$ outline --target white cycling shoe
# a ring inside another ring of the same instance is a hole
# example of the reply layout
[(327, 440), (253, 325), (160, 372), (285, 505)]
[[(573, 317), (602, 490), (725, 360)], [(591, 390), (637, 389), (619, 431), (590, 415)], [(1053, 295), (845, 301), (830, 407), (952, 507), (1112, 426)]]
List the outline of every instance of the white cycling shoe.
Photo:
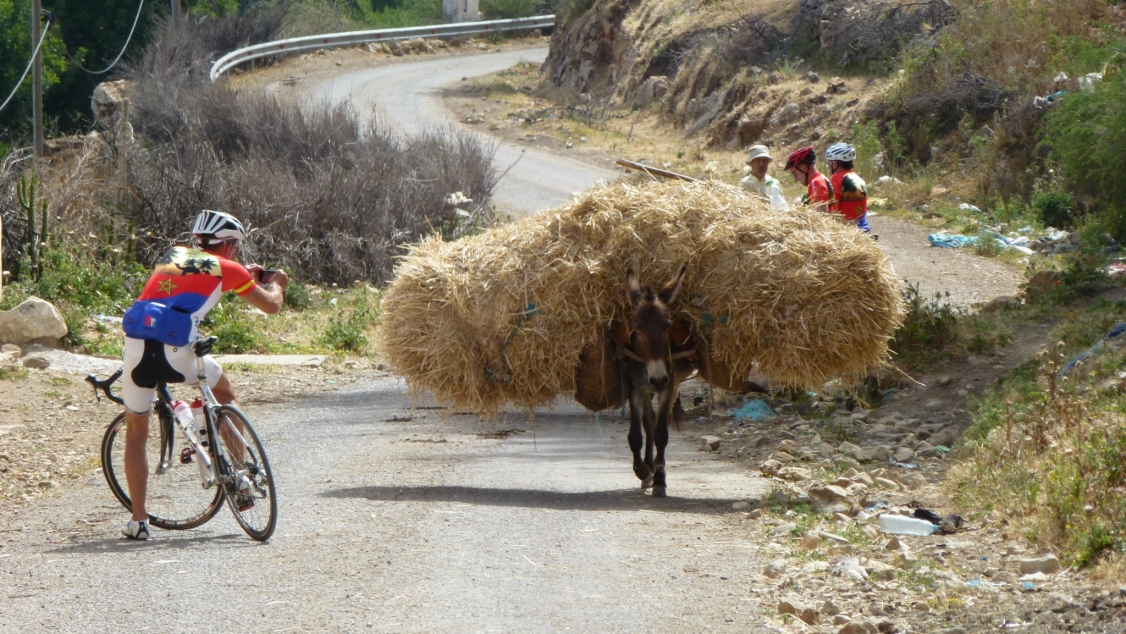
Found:
[(135, 540), (146, 540), (150, 538), (151, 534), (147, 520), (135, 521), (131, 520), (122, 527), (121, 531), (124, 537)]

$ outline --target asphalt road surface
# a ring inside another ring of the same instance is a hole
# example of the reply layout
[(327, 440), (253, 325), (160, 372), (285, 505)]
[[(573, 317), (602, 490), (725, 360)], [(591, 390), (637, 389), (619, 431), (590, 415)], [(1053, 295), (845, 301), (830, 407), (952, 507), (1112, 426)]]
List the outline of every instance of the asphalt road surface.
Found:
[(157, 531), (149, 543), (121, 540), (117, 529), (128, 518), (97, 473), (34, 507), (24, 507), (0, 532), (0, 628), (1, 632), (265, 631), (282, 632), (762, 632), (755, 578), (761, 574), (761, 537), (750, 533), (731, 503), (764, 494), (766, 484), (744, 468), (696, 451), (697, 441), (673, 433), (669, 457), (669, 499), (656, 499), (641, 493), (630, 468), (624, 421), (593, 419), (573, 404), (540, 413), (534, 424), (515, 412), (491, 424), (438, 409), (413, 409), (398, 379), (387, 378), (341, 393), (269, 407), (249, 407), (276, 472), (281, 513), (275, 538), (263, 545), (244, 536), (226, 510), (202, 528), (183, 532)]
[[(521, 61), (542, 62), (547, 54), (547, 48), (534, 48), (498, 53), (438, 58), (409, 63), (386, 65), (358, 71), (346, 71), (315, 82), (305, 89), (306, 94), (316, 99), (325, 98), (333, 102), (350, 101), (360, 113), (373, 113), (407, 133), (414, 133), (432, 126), (460, 125), (441, 101), (440, 90), (464, 78), (493, 73), (513, 66)], [(601, 180), (614, 180), (619, 174), (609, 170), (535, 148), (523, 148), (500, 142), (493, 161), (498, 173), (504, 174), (493, 196), (494, 202), (501, 211), (518, 217), (567, 202), (573, 193), (587, 189)]]

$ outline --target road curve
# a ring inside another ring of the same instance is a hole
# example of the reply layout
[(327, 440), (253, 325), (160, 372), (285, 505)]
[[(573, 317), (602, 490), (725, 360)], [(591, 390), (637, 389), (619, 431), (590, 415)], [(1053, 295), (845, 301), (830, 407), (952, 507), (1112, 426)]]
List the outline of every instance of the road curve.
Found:
[[(522, 60), (541, 64), (547, 54), (547, 47), (488, 54), (444, 57), (335, 74), (305, 87), (306, 94), (315, 99), (326, 99), (333, 103), (350, 102), (359, 113), (374, 113), (409, 134), (441, 124), (460, 125), (441, 101), (440, 90), (464, 78), (483, 75), (510, 68)], [(534, 148), (523, 148), (500, 142), (493, 161), (499, 173), (504, 174), (493, 197), (499, 212), (519, 217), (566, 202), (573, 193), (587, 189), (601, 180), (612, 180), (619, 175), (612, 171)]]

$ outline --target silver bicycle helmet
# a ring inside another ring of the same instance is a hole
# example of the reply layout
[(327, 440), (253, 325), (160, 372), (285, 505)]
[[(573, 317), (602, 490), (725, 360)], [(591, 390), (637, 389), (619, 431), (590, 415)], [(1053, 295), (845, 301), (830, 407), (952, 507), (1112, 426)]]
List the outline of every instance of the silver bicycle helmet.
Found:
[(855, 161), (856, 153), (854, 146), (841, 142), (830, 146), (826, 151), (824, 157), (826, 161)]
[(203, 210), (197, 217), (192, 229), (192, 234), (210, 236), (222, 240), (234, 239), (240, 242), (245, 239), (246, 235), (244, 227), (235, 217), (223, 212), (211, 210)]

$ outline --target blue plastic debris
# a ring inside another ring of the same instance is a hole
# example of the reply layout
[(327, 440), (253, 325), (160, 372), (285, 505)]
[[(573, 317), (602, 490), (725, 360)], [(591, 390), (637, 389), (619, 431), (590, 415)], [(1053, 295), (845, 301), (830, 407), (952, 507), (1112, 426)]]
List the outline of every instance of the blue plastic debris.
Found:
[(754, 422), (760, 422), (772, 418), (776, 415), (769, 405), (760, 399), (753, 399), (734, 411), (734, 417), (736, 421), (739, 421), (748, 419)]
[(1022, 591), (1034, 591), (1038, 588), (1034, 583), (1030, 582), (1022, 582), (1021, 587)]
[(972, 236), (939, 234), (929, 234), (928, 239), (931, 245), (935, 247), (954, 248), (959, 248), (964, 246), (976, 244), (978, 239)]
[(895, 460), (892, 458), (888, 460), (893, 466), (910, 469), (914, 469), (918, 466), (914, 463), (902, 463)]
[(978, 588), (982, 586), (982, 581), (979, 579), (973, 579), (965, 582), (966, 586), (974, 588)]
[(1090, 348), (1070, 360), (1058, 374), (1058, 380), (1062, 380), (1068, 372), (1081, 362), (1098, 352), (1106, 341), (1119, 337), (1126, 332), (1126, 322), (1116, 326), (1104, 337), (1098, 341)]

